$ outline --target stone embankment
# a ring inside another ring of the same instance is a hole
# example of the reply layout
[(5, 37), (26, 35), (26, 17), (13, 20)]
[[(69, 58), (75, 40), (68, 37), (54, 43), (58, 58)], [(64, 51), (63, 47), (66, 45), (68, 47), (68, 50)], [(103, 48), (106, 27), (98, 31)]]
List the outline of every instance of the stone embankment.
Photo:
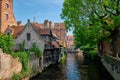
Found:
[(11, 55), (3, 53), (2, 49), (0, 49), (0, 80), (8, 79), (15, 73), (19, 73), (22, 69), (22, 64), (20, 63), (18, 58), (14, 59)]
[(115, 80), (120, 80), (120, 59), (118, 58), (113, 57), (109, 55), (104, 55), (104, 56), (101, 61), (102, 61), (103, 66), (104, 66), (111, 75)]

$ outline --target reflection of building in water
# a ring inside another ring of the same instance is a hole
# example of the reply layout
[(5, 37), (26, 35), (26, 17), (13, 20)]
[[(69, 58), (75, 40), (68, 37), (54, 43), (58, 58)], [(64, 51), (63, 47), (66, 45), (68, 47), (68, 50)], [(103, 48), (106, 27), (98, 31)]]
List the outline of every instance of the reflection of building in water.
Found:
[(67, 76), (67, 80), (80, 80), (80, 76), (78, 68), (77, 64), (76, 66), (77, 62), (75, 56), (75, 54), (73, 53), (68, 53), (67, 56), (67, 60), (66, 64), (67, 72), (66, 71), (68, 78)]

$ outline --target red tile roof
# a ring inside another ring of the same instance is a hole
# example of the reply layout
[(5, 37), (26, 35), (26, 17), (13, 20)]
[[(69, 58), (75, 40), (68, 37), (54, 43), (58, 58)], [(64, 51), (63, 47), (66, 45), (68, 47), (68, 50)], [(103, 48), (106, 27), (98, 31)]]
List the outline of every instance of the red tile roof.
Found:
[(52, 45), (56, 48), (60, 48), (60, 46), (56, 41), (52, 41)]
[(24, 26), (13, 26), (9, 28), (13, 31), (12, 32), (14, 38), (18, 36), (17, 35), (21, 33), (24, 28)]
[(50, 31), (50, 29), (44, 29), (44, 24), (34, 23), (32, 23), (32, 25), (34, 29), (38, 34), (43, 35), (49, 35)]
[(50, 29), (39, 29), (39, 34), (42, 35), (50, 35)]
[(63, 23), (54, 23), (54, 25), (53, 29), (59, 29), (57, 30), (64, 29), (65, 29), (65, 24)]
[(30, 23), (32, 24), (32, 26), (40, 29), (44, 29), (44, 24), (42, 24), (35, 22)]
[[(63, 41), (66, 41), (64, 42), (65, 44), (67, 40), (66, 39), (67, 35), (64, 23), (54, 23), (53, 27), (52, 28), (52, 32), (54, 35), (56, 37), (60, 40), (58, 41), (60, 45), (63, 44)], [(39, 23), (35, 22), (31, 22), (31, 24), (34, 30), (40, 35), (49, 35), (50, 33), (50, 29), (48, 28), (44, 28), (44, 24)], [(13, 33), (13, 36), (16, 37), (17, 35), (21, 33), (25, 26), (12, 26), (11, 29)]]

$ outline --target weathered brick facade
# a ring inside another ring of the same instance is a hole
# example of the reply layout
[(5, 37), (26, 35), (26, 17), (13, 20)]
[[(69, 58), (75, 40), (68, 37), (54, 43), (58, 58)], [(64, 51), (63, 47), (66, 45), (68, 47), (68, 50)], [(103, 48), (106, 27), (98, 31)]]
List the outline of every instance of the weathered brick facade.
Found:
[(13, 0), (0, 0), (0, 33), (4, 33), (8, 26), (8, 25), (12, 26), (10, 25), (16, 25), (16, 22), (13, 11)]

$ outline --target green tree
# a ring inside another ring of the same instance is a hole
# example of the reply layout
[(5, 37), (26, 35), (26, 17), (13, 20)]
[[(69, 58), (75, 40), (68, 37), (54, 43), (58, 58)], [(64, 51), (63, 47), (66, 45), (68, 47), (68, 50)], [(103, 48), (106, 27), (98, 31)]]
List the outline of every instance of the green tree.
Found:
[(4, 35), (0, 34), (0, 48), (2, 48), (4, 52), (9, 53), (9, 54), (12, 53), (14, 45), (13, 37), (10, 35)]
[(31, 49), (30, 47), (30, 52), (35, 52), (39, 58), (40, 57), (44, 54), (43, 53), (39, 48), (40, 47), (36, 47), (38, 46), (34, 43), (33, 42)]
[[(100, 40), (107, 39), (110, 41), (111, 41), (111, 48), (113, 55), (113, 56), (117, 57), (119, 53), (118, 42), (120, 34), (120, 0), (65, 0), (63, 4), (62, 15), (61, 13), (61, 18), (65, 20), (66, 27), (69, 31), (72, 27), (74, 30), (74, 34), (76, 43), (80, 46), (84, 45), (84, 46), (89, 44), (91, 47), (92, 43), (94, 47), (93, 40), (96, 44), (97, 45)], [(91, 39), (92, 37), (92, 41)]]
[(20, 52), (24, 52), (25, 50), (25, 41), (24, 41), (20, 43), (19, 46), (19, 50)]
[(19, 57), (19, 59), (22, 64), (22, 70), (26, 70), (30, 67), (28, 67), (29, 58), (29, 54), (25, 52), (16, 52), (18, 53), (13, 53), (11, 54), (14, 58)]

